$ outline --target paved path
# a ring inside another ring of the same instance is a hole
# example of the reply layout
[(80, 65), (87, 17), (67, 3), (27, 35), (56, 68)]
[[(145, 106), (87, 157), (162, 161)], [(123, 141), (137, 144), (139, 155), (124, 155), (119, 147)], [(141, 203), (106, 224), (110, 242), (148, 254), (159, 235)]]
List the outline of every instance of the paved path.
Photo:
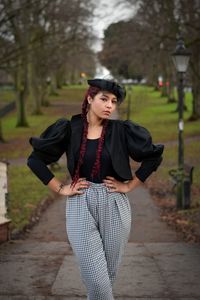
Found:
[[(120, 269), (114, 289), (114, 294), (116, 299), (159, 300), (189, 300), (200, 299), (200, 287), (199, 283), (200, 269), (200, 247), (196, 245), (191, 245), (181, 242), (177, 237), (175, 232), (168, 228), (166, 224), (160, 221), (158, 208), (154, 204), (148, 192), (145, 188), (140, 188), (129, 194), (133, 214), (133, 223), (129, 242)], [(80, 279), (79, 271), (73, 254), (67, 240), (65, 229), (65, 199), (58, 199), (53, 203), (43, 215), (40, 221), (26, 237), (22, 240), (11, 241), (0, 245), (0, 300), (43, 300), (86, 299), (86, 291)]]

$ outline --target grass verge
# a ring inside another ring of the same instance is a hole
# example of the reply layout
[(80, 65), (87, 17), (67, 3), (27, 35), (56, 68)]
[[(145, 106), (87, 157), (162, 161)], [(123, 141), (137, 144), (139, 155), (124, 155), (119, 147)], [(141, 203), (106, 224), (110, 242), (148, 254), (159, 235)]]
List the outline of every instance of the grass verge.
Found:
[[(12, 221), (11, 226), (11, 230), (17, 229), (17, 231), (20, 231), (28, 225), (32, 221), (33, 213), (37, 208), (41, 201), (45, 199), (51, 199), (55, 198), (55, 195), (49, 191), (47, 187), (42, 184), (37, 177), (33, 175), (29, 168), (25, 166), (9, 166), (8, 172), (9, 180), (9, 185), (8, 208), (8, 216)], [(54, 172), (56, 177), (61, 179), (64, 177), (64, 173), (62, 169)]]

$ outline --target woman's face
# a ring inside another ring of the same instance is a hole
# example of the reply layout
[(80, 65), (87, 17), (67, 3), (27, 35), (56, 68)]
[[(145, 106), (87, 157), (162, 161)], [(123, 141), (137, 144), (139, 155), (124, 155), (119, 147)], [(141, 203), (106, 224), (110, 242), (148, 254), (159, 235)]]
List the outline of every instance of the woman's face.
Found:
[(95, 95), (93, 99), (89, 96), (88, 98), (89, 108), (89, 112), (93, 114), (97, 117), (103, 119), (108, 119), (117, 106), (117, 97), (113, 94), (109, 92), (105, 91), (100, 91), (99, 93)]

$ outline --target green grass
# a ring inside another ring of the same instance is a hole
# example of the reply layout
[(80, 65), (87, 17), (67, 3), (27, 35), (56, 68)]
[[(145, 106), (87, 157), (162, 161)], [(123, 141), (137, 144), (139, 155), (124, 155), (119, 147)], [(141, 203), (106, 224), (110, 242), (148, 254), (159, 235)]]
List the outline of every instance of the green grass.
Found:
[(88, 85), (86, 84), (76, 84), (72, 85), (68, 85), (64, 86), (65, 89), (69, 89), (69, 90), (73, 89), (77, 89), (85, 91), (88, 87)]
[(85, 92), (87, 87), (83, 85), (77, 85), (71, 86), (65, 86), (61, 89), (58, 91), (58, 95), (53, 95), (49, 96), (49, 101), (65, 101), (68, 103), (73, 103), (82, 102), (84, 97)]
[[(152, 134), (153, 138), (155, 142), (161, 141), (163, 142), (177, 139), (178, 125), (178, 113), (175, 111), (178, 103), (167, 103), (167, 99), (163, 97), (160, 97), (160, 92), (154, 91), (152, 87), (148, 87), (134, 86), (132, 93), (131, 110), (131, 119), (136, 122), (148, 128)], [(200, 120), (193, 122), (187, 122), (188, 119), (191, 114), (192, 108), (191, 93), (187, 93), (185, 102), (187, 107), (188, 107), (188, 111), (184, 112), (184, 120), (185, 124), (184, 129), (184, 133), (185, 137), (200, 135)], [(125, 101), (123, 109), (126, 110), (127, 101)], [(122, 118), (126, 118), (125, 113)]]
[(16, 117), (14, 113), (3, 119), (2, 124), (3, 133), (5, 142), (1, 146), (0, 159), (15, 159), (19, 157), (27, 157), (28, 153), (30, 153), (31, 149), (29, 142), (29, 138), (32, 136), (36, 136), (40, 135), (43, 130), (48, 126), (56, 120), (59, 116), (52, 115), (46, 114), (38, 116), (29, 116), (29, 123), (30, 127), (16, 127)]
[(7, 104), (7, 103), (11, 102), (15, 100), (15, 94), (14, 90), (0, 89), (0, 108)]
[(30, 115), (28, 119), (29, 125), (29, 127), (16, 127), (16, 118), (15, 114), (13, 114), (3, 120), (3, 132), (5, 137), (8, 141), (19, 136), (30, 136), (30, 134), (39, 134), (45, 127), (49, 125), (57, 119), (54, 115), (45, 114), (37, 116)]
[[(15, 112), (10, 114), (2, 119), (2, 127), (5, 140), (9, 140), (23, 135), (23, 136), (38, 135), (49, 125), (54, 122), (59, 118), (64, 117), (71, 117), (71, 112), (62, 112), (62, 115), (55, 110), (55, 106), (50, 106), (43, 109), (44, 113), (41, 115), (32, 115), (30, 112), (28, 115), (28, 119), (29, 127), (20, 127), (16, 128), (16, 116)], [(56, 102), (60, 102), (68, 104), (80, 103), (80, 112), (81, 110), (81, 102), (83, 101), (85, 89), (81, 86), (78, 88), (73, 88), (65, 87), (58, 92), (58, 96), (49, 96), (48, 100), (49, 100), (50, 104), (53, 103), (56, 105)]]
[[(12, 221), (12, 229), (16, 228), (20, 230), (26, 225), (28, 224), (31, 217), (33, 211), (41, 201), (49, 196), (52, 196), (47, 187), (42, 184), (37, 177), (33, 175), (29, 168), (25, 166), (10, 166), (8, 170), (9, 176), (9, 190), (8, 205), (9, 209), (8, 212), (8, 216)], [(56, 171), (55, 174), (57, 178), (64, 178), (64, 171)]]
[[(193, 172), (194, 178), (193, 182), (196, 187), (200, 186), (199, 185), (200, 171), (199, 157), (200, 147), (200, 140), (198, 141), (193, 141), (189, 143), (185, 143), (184, 148), (184, 159), (185, 163), (191, 166), (194, 166), (194, 170)], [(163, 181), (165, 181), (169, 179), (169, 175), (168, 173), (170, 169), (176, 169), (178, 164), (178, 145), (172, 145), (166, 144), (165, 149), (163, 156), (163, 161), (161, 166), (159, 170), (158, 169), (158, 174), (161, 175)], [(163, 173), (162, 174), (159, 172), (163, 171)]]

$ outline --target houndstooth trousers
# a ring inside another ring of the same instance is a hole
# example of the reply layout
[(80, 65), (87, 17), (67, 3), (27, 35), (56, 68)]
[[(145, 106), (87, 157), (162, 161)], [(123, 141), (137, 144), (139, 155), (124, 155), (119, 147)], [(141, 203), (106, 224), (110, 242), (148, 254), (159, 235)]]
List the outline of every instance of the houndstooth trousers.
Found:
[(66, 223), (68, 238), (79, 264), (82, 279), (87, 289), (89, 300), (109, 300), (113, 299), (112, 288), (125, 246), (128, 240), (131, 224), (131, 210), (128, 198), (125, 193), (109, 192), (109, 189), (102, 184), (90, 183), (90, 187), (85, 190), (84, 194), (71, 196), (67, 198), (66, 213)]

